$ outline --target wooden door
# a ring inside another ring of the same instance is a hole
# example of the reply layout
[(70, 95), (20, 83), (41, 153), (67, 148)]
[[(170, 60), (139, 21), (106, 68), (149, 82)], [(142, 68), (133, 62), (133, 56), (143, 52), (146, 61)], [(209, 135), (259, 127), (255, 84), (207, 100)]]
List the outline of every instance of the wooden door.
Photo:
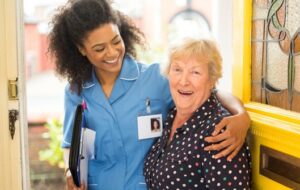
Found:
[[(23, 60), (22, 31), (23, 24), (21, 14), (22, 16), (22, 2), (17, 0), (0, 0), (0, 114), (0, 148), (1, 152), (0, 161), (0, 166), (1, 170), (0, 175), (0, 190), (14, 190), (29, 189), (29, 173), (26, 146), (27, 148), (27, 126), (25, 114), (25, 105), (23, 69)], [(14, 124), (9, 124), (14, 118), (15, 118)], [(10, 116), (12, 120), (8, 120)]]

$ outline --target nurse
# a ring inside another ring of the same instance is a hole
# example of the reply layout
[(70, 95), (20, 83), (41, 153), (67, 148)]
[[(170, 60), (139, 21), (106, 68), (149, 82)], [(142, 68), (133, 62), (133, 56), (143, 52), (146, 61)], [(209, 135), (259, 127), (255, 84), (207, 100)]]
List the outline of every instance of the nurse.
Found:
[[(113, 9), (106, 0), (78, 0), (69, 2), (64, 6), (60, 8), (58, 13), (52, 18), (52, 29), (49, 35), (50, 41), (49, 50), (55, 61), (57, 73), (66, 78), (69, 82), (65, 89), (65, 115), (62, 147), (64, 148), (66, 161), (68, 156), (72, 133), (72, 123), (75, 109), (78, 104), (85, 100), (87, 107), (85, 114), (88, 127), (96, 131), (95, 148), (95, 159), (89, 161), (88, 168), (88, 187), (81, 186), (80, 188), (75, 187), (68, 171), (66, 175), (68, 189), (111, 190), (145, 190), (146, 186), (143, 174), (143, 163), (145, 156), (152, 144), (154, 139), (161, 133), (151, 133), (150, 120), (156, 118), (162, 122), (168, 112), (173, 106), (167, 79), (160, 75), (159, 64), (145, 65), (135, 60), (136, 50), (136, 45), (144, 45), (144, 36), (138, 28), (134, 26), (128, 17)], [(223, 156), (234, 157), (244, 140), (249, 124), (249, 117), (240, 103), (231, 95), (224, 104), (235, 115), (227, 118), (223, 122), (216, 130), (220, 130), (227, 124), (227, 128), (223, 134), (211, 137), (207, 140), (216, 144), (206, 149), (223, 149), (217, 156)], [(68, 160), (65, 164), (68, 168)]]

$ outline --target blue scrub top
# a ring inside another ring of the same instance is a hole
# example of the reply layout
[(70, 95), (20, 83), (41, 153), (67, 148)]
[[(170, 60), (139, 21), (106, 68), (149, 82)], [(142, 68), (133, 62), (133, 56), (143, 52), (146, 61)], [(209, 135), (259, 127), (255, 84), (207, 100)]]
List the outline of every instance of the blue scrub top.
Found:
[(84, 83), (81, 95), (71, 91), (68, 84), (65, 91), (65, 118), (64, 122), (62, 147), (66, 148), (70, 147), (72, 132), (72, 123), (76, 106), (84, 100), (88, 106), (85, 114), (88, 127), (96, 131), (95, 148), (95, 160), (90, 160), (88, 166), (88, 190), (143, 190), (147, 189), (143, 174), (143, 165), (144, 159), (153, 142), (153, 139), (138, 140), (137, 116), (146, 115), (146, 100), (150, 98), (151, 114), (162, 114), (164, 119), (168, 111), (173, 105), (170, 93), (167, 79), (160, 74), (159, 64), (145, 65), (137, 62), (129, 56), (127, 54), (124, 59), (121, 72), (115, 83), (110, 97), (107, 99), (93, 71), (91, 80)]

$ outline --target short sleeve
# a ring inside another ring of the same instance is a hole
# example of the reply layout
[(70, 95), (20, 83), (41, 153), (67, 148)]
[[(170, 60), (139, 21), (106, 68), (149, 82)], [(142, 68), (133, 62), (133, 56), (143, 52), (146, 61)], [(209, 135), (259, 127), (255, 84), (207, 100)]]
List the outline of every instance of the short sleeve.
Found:
[(73, 123), (75, 112), (77, 105), (81, 103), (82, 102), (82, 98), (77, 93), (70, 90), (70, 85), (68, 84), (65, 88), (64, 107), (65, 111), (64, 115), (63, 130), (63, 137), (61, 147), (64, 148), (69, 148), (71, 144), (71, 141), (73, 129)]

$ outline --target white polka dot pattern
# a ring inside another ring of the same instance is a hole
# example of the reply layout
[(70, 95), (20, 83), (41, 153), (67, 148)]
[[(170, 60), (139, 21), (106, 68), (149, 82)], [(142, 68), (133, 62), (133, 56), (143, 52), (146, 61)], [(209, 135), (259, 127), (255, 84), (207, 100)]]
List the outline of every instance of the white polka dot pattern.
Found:
[(205, 190), (209, 189), (214, 190), (219, 190), (224, 189), (228, 190), (233, 189), (246, 190), (250, 189), (251, 173), (250, 152), (248, 146), (245, 144), (236, 157), (229, 163), (226, 158), (214, 159), (213, 156), (218, 152), (214, 151), (204, 151), (204, 147), (210, 145), (203, 139), (210, 135), (214, 129), (215, 125), (224, 117), (230, 114), (218, 101), (213, 94), (201, 107), (197, 109), (191, 118), (180, 128), (178, 128), (170, 144), (167, 144), (171, 129), (173, 120), (176, 115), (176, 108), (170, 111), (164, 124), (165, 125), (162, 137), (153, 145), (145, 161), (144, 169), (144, 173), (147, 185), (150, 190), (165, 190), (169, 189), (176, 190), (188, 190), (190, 189)]

